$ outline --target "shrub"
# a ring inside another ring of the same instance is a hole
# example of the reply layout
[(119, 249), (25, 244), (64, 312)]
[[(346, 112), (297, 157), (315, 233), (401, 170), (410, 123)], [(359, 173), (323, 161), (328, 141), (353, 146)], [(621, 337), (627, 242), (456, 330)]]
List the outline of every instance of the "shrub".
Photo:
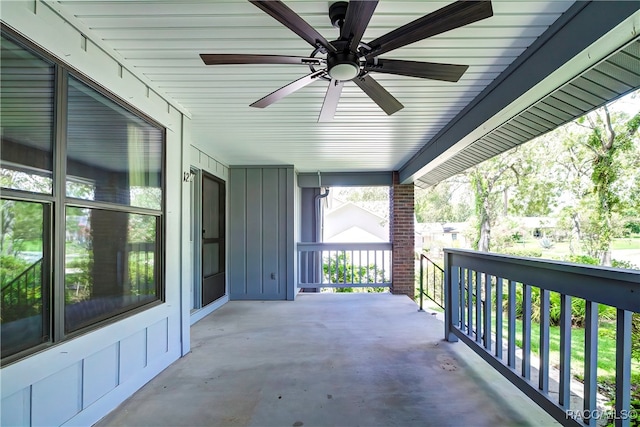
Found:
[(640, 234), (640, 220), (635, 219), (637, 220), (627, 220), (623, 227), (626, 231), (627, 236), (631, 235), (632, 233), (636, 234)]
[[(585, 300), (578, 298), (571, 298), (571, 324), (577, 327), (583, 327), (585, 323), (586, 309)], [(549, 317), (551, 326), (556, 326), (560, 325), (561, 307), (560, 294), (556, 292), (550, 292), (549, 303), (550, 301)], [(540, 289), (536, 287), (532, 287), (531, 292), (531, 320), (539, 324), (541, 316), (541, 308)], [(616, 317), (616, 308), (610, 306), (598, 304), (598, 316), (600, 321), (613, 321)], [(522, 320), (523, 310), (523, 299), (522, 286), (516, 287), (516, 317)], [(640, 323), (638, 333), (640, 339)], [(638, 344), (638, 351), (640, 351), (640, 344)]]
[(588, 255), (570, 255), (564, 260), (571, 262), (582, 264), (595, 265), (599, 265), (600, 261), (596, 258)]
[(3, 286), (9, 283), (29, 267), (30, 264), (26, 261), (18, 257), (12, 256), (0, 256), (0, 284)]
[(612, 267), (630, 269), (636, 269), (636, 270), (640, 269), (640, 267), (636, 265), (631, 262), (624, 260), (620, 260), (612, 259)]
[(527, 249), (509, 248), (504, 251), (505, 254), (516, 256), (534, 258), (538, 258), (542, 256), (542, 251), (539, 249)]
[[(640, 374), (632, 373), (631, 384), (631, 393), (630, 406), (631, 412), (630, 427), (640, 427)], [(611, 407), (614, 407), (615, 401), (613, 390), (615, 390), (615, 378), (611, 377), (612, 378), (598, 378), (598, 383), (599, 387), (607, 389), (608, 392), (602, 393), (611, 399), (608, 403)], [(612, 427), (615, 425), (615, 421), (611, 415), (607, 421), (606, 427)]]

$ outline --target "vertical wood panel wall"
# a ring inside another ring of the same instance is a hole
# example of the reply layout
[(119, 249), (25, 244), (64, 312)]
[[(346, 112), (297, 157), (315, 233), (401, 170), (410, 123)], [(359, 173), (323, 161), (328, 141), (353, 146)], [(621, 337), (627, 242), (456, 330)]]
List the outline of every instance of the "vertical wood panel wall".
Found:
[(228, 189), (230, 212), (234, 212), (229, 219), (229, 276), (230, 296), (231, 300), (293, 300), (295, 287), (294, 278), (294, 268), (295, 222), (294, 218), (295, 200), (294, 171), (292, 166), (270, 167), (255, 167), (230, 167)]

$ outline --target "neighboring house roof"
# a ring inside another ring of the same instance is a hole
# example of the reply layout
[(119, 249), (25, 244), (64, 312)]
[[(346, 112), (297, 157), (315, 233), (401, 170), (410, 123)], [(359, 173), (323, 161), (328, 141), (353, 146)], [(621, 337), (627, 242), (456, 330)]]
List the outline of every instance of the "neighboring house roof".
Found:
[(324, 241), (328, 242), (333, 241), (365, 242), (374, 241), (389, 241), (389, 234), (388, 221), (383, 217), (351, 202), (342, 202), (334, 204), (334, 209), (326, 210), (324, 216)]

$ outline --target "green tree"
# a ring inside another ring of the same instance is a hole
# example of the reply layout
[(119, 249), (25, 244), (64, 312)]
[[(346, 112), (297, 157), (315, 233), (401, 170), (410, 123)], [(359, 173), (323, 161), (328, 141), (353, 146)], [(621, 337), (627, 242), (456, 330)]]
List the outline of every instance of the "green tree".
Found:
[(513, 182), (511, 186), (506, 188), (504, 198), (505, 210), (508, 214), (527, 217), (532, 216), (549, 216), (556, 209), (561, 191), (558, 178), (560, 171), (555, 161), (558, 150), (562, 145), (562, 137), (555, 132), (551, 132), (518, 147), (519, 149), (509, 152), (513, 160), (511, 170)]
[(10, 255), (15, 256), (21, 251), (25, 250), (25, 247), (28, 242), (35, 242), (41, 251), (43, 226), (43, 206), (39, 203), (5, 200), (0, 200), (0, 207), (1, 234), (0, 239), (0, 255)]
[(475, 199), (476, 231), (473, 243), (474, 249), (481, 251), (489, 251), (491, 246), (491, 228), (500, 213), (507, 214), (504, 199), (505, 190), (510, 187), (514, 177), (513, 173), (518, 160), (513, 154), (517, 149), (503, 153), (469, 169), (467, 173)]
[(611, 266), (611, 243), (614, 237), (615, 231), (613, 215), (624, 204), (621, 195), (621, 179), (623, 167), (622, 156), (632, 150), (634, 146), (634, 139), (638, 139), (638, 128), (640, 124), (640, 113), (629, 120), (620, 115), (612, 115), (607, 105), (579, 119), (577, 123), (587, 128), (590, 132), (578, 142), (591, 151), (592, 161), (591, 180), (595, 197), (595, 215), (592, 222), (595, 229), (595, 239), (596, 249), (602, 265)]
[(415, 211), (417, 222), (463, 222), (469, 219), (473, 213), (470, 198), (464, 196), (469, 196), (469, 183), (454, 176), (454, 179), (449, 179), (427, 189), (416, 189), (415, 194)]

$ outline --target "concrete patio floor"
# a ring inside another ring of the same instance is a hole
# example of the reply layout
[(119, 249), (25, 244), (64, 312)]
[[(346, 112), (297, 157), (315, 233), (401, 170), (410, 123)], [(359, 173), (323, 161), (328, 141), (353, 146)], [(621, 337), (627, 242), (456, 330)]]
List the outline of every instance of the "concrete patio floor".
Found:
[(416, 304), (405, 296), (386, 294), (300, 294), (294, 302), (230, 302), (192, 327), (192, 352), (172, 365), (100, 422), (99, 426), (451, 426), (537, 426), (558, 425), (555, 421), (462, 343), (443, 342), (443, 323), (430, 313), (418, 312)]

